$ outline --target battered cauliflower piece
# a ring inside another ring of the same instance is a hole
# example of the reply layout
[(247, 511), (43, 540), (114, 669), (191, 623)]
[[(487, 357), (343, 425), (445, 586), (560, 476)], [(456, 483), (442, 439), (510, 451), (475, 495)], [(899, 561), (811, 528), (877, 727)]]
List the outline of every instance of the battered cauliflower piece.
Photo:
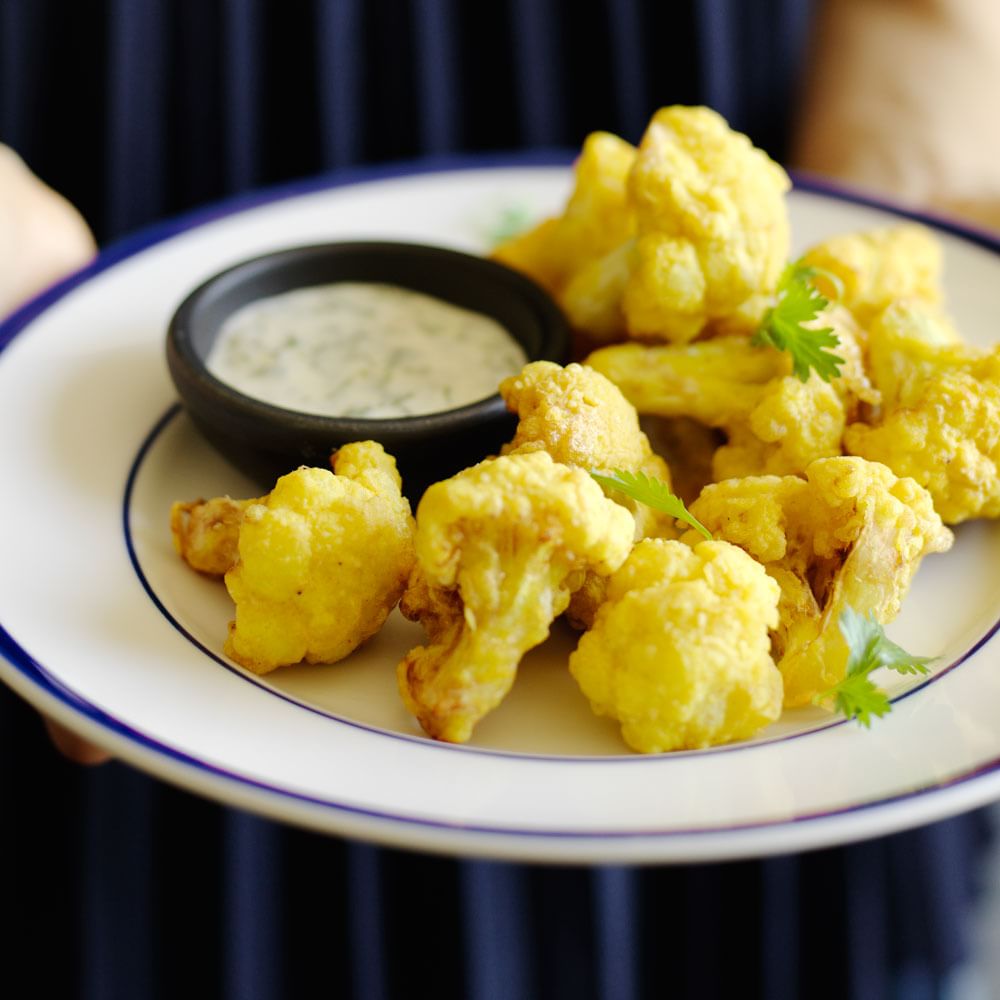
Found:
[(791, 363), (787, 353), (753, 346), (746, 337), (727, 336), (685, 345), (616, 345), (594, 352), (585, 362), (615, 383), (640, 414), (664, 417), (685, 417), (724, 431), (729, 441), (714, 453), (713, 479), (750, 475), (801, 473), (812, 460), (841, 454), (850, 390), (841, 378), (827, 384), (814, 373), (805, 384), (790, 373)]
[(1000, 516), (1000, 346), (986, 353), (958, 343), (952, 325), (937, 312), (912, 301), (893, 304), (874, 321), (870, 332), (869, 362), (873, 380), (883, 395), (882, 411), (872, 423), (853, 423), (844, 434), (846, 451), (888, 465), (898, 475), (911, 477), (928, 490), (940, 515), (947, 524), (958, 523), (972, 518)]
[(649, 540), (640, 542), (608, 583), (607, 599), (598, 612), (593, 628), (584, 635), (569, 662), (570, 669), (595, 712), (621, 721), (623, 739), (636, 751), (651, 753), (708, 746), (751, 737), (764, 726), (778, 718), (782, 704), (782, 678), (771, 657), (768, 630), (777, 627), (779, 587), (756, 561), (736, 546), (723, 541), (703, 541), (692, 548), (678, 541)]
[(708, 426), (723, 427), (744, 418), (761, 399), (769, 383), (791, 373), (791, 362), (787, 355), (774, 350), (754, 347), (746, 337), (732, 336), (715, 338), (685, 345), (647, 345), (632, 343), (609, 346), (593, 352), (584, 363), (605, 376), (616, 385), (639, 413), (664, 417), (690, 417)]
[[(519, 422), (514, 438), (501, 450), (506, 454), (546, 451), (555, 461), (590, 471), (610, 472), (616, 470), (645, 473), (670, 485), (669, 469), (661, 457), (653, 453), (646, 435), (641, 431), (636, 411), (613, 383), (595, 370), (574, 363), (564, 367), (545, 361), (531, 362), (518, 374), (505, 379), (498, 388), (508, 408), (519, 416)], [(636, 538), (674, 536), (673, 519), (612, 491), (609, 496), (631, 511), (636, 520)]]
[(623, 294), (623, 309), (630, 336), (680, 342), (692, 341), (710, 322), (725, 319), (754, 297), (773, 294), (789, 254), (789, 225), (784, 196), (791, 186), (785, 171), (741, 134), (730, 130), (724, 119), (709, 108), (672, 106), (659, 110), (653, 117), (643, 137), (629, 180), (629, 198), (636, 214), (638, 232), (632, 275)]
[[(885, 624), (894, 618), (924, 555), (949, 549), (953, 538), (935, 511), (929, 494), (910, 478), (898, 478), (886, 466), (849, 456), (820, 459), (805, 469), (805, 478), (765, 476), (729, 480), (708, 486), (690, 510), (718, 538), (739, 546), (760, 562), (781, 587), (778, 627), (772, 630), (772, 652), (784, 679), (784, 699), (787, 706), (803, 705), (838, 682), (845, 673), (848, 651), (839, 627), (839, 617), (846, 605)], [(684, 538), (693, 542), (698, 536), (689, 532)]]
[(503, 454), (544, 450), (557, 462), (589, 469), (640, 468), (652, 453), (647, 438), (640, 430), (636, 411), (613, 383), (595, 370), (573, 363), (563, 367), (547, 360), (528, 363), (518, 374), (503, 379), (498, 389), (509, 410), (519, 417), (515, 438), (503, 448)]
[(606, 577), (622, 564), (632, 545), (634, 524), (629, 512), (606, 498), (597, 484), (584, 470), (559, 464), (541, 450), (489, 459), (429, 488), (418, 506), (416, 540), (417, 566), (400, 606), (405, 616), (424, 625), (429, 644), (412, 649), (398, 666), (398, 682), (403, 701), (431, 737), (457, 743), (468, 741), (477, 722), (498, 705), (512, 686), (521, 657), (547, 637), (552, 622), (566, 609), (572, 593), (582, 585), (589, 571)]
[(865, 407), (877, 407), (881, 402), (881, 394), (871, 381), (867, 368), (868, 332), (860, 326), (852, 313), (839, 302), (831, 302), (819, 315), (812, 325), (830, 329), (837, 338), (839, 344), (831, 350), (844, 362), (839, 368), (839, 377), (832, 379), (830, 384), (834, 387), (844, 403), (849, 420), (854, 420)]
[(234, 565), (238, 557), (239, 528), (246, 508), (261, 500), (240, 500), (224, 496), (206, 500), (202, 499), (191, 502), (176, 502), (171, 506), (170, 525), (175, 551), (195, 570), (211, 575), (222, 576)]
[(345, 657), (380, 628), (401, 596), (414, 562), (413, 524), (408, 501), (400, 494), (401, 482), (393, 459), (374, 441), (344, 445), (333, 458), (333, 471), (303, 467), (281, 478), (267, 497), (246, 507), (239, 530), (239, 560), (225, 575), (226, 586), (237, 607), (225, 649), (228, 656), (258, 674), (297, 662), (332, 663)]
[(574, 273), (559, 295), (559, 302), (571, 325), (583, 341), (589, 341), (591, 347), (624, 339), (628, 332), (622, 305), (623, 296), (631, 277), (635, 261), (635, 242), (630, 239), (605, 254), (586, 263)]
[(730, 130), (723, 118), (709, 108), (672, 106), (659, 110), (652, 118), (638, 150), (605, 132), (589, 135), (577, 165), (576, 186), (563, 215), (496, 249), (494, 257), (529, 274), (554, 293), (576, 331), (600, 343), (630, 337), (684, 342), (695, 338), (706, 326), (718, 323), (745, 331), (754, 327), (775, 288), (788, 255), (789, 235), (784, 195), (790, 185), (786, 173), (743, 135)]
[(635, 158), (635, 147), (607, 132), (594, 132), (587, 137), (575, 166), (574, 188), (561, 216), (546, 220), (533, 229), (502, 244), (492, 252), (495, 259), (529, 275), (558, 297), (576, 272), (630, 238), (634, 230), (634, 217), (626, 202), (626, 182)]
[(805, 384), (793, 375), (773, 380), (765, 389), (759, 401), (742, 420), (735, 421), (725, 429), (729, 440), (713, 454), (712, 468), (714, 480), (755, 475), (788, 475), (800, 473), (814, 460), (841, 454), (846, 418), (843, 402), (833, 386), (813, 373)]
[[(933, 306), (941, 301), (942, 250), (936, 238), (925, 226), (905, 224), (863, 232), (839, 236), (818, 244), (804, 254), (803, 263), (831, 272), (839, 278), (843, 286), (842, 304), (852, 312), (862, 326), (866, 327), (877, 314), (897, 299), (915, 299)], [(830, 298), (838, 297), (837, 292), (824, 278), (819, 277), (817, 283), (823, 294)]]
[(904, 392), (912, 388), (913, 382), (931, 377), (948, 365), (960, 366), (978, 352), (964, 347), (961, 336), (947, 315), (939, 309), (916, 300), (899, 300), (887, 307), (871, 323), (868, 338), (868, 363), (872, 377), (878, 385), (887, 408), (895, 407)]
[[(617, 470), (643, 473), (670, 485), (670, 472), (663, 458), (653, 453), (646, 435), (641, 431), (636, 411), (612, 382), (596, 371), (574, 363), (564, 367), (541, 360), (527, 365), (522, 372), (503, 381), (499, 390), (509, 409), (520, 417), (514, 439), (502, 449), (507, 454), (544, 450), (557, 462), (607, 474)], [(630, 511), (635, 521), (635, 540), (650, 537), (678, 537), (674, 518), (611, 489), (604, 490), (608, 497)], [(605, 577), (592, 573), (572, 596), (566, 617), (574, 628), (587, 629), (604, 597)]]

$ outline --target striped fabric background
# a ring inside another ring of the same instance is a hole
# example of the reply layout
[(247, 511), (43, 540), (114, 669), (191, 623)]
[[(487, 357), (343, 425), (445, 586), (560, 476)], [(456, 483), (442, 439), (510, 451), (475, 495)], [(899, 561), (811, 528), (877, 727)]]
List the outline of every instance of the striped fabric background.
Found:
[[(0, 984), (25, 974), (33, 996), (93, 1000), (199, 997), (257, 1000), (325, 996), (379, 1000), (432, 994), (440, 1000), (638, 1000), (645, 997), (846, 998), (927, 997), (965, 954), (976, 859), (989, 831), (984, 813), (845, 849), (751, 863), (656, 869), (530, 867), (429, 858), (326, 839), (218, 808), (115, 764), (84, 772), (57, 757), (33, 713), (0, 689)], [(777, 157), (782, 156), (812, 15), (806, 0), (367, 0), (0, 0), (0, 137), (80, 207), (101, 241), (230, 193), (343, 167), (448, 153), (577, 146), (588, 131), (604, 127), (635, 141), (651, 111), (666, 103), (708, 102)], [(6, 488), (16, 488), (16, 470), (7, 470)]]

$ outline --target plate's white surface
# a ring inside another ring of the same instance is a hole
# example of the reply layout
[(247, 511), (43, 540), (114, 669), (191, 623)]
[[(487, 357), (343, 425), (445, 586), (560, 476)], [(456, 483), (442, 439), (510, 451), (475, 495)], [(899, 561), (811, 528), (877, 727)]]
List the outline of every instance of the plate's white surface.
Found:
[[(557, 629), (552, 641), (527, 659), (508, 702), (481, 724), (471, 747), (441, 746), (423, 738), (397, 699), (393, 666), (420, 631), (396, 616), (378, 638), (344, 665), (293, 669), (255, 680), (226, 662), (220, 651), (230, 608), (223, 589), (179, 564), (166, 527), (170, 500), (224, 492), (249, 494), (252, 487), (205, 445), (174, 405), (161, 347), (169, 314), (188, 290), (209, 274), (245, 257), (281, 247), (340, 238), (410, 238), (477, 251), (490, 220), (506, 207), (527, 205), (536, 215), (559, 207), (568, 187), (564, 168), (482, 169), (394, 178), (316, 190), (217, 217), (141, 249), (117, 248), (43, 310), (29, 310), (0, 329), (0, 449), (7, 475), (0, 496), (0, 676), (33, 703), (136, 766), (216, 799), (331, 832), (414, 848), (555, 861), (676, 861), (766, 854), (852, 840), (926, 822), (1000, 798), (1000, 639), (989, 639), (1000, 616), (1000, 525), (964, 525), (952, 553), (927, 559), (891, 635), (915, 652), (942, 656), (935, 677), (914, 690), (897, 681), (895, 710), (869, 732), (812, 710), (791, 713), (753, 744), (666, 757), (626, 755), (612, 723), (594, 718), (563, 667), (573, 637)], [(968, 339), (989, 344), (1000, 308), (1000, 254), (989, 243), (943, 232), (951, 307)], [(833, 233), (884, 224), (887, 211), (800, 190), (790, 202), (798, 247)]]

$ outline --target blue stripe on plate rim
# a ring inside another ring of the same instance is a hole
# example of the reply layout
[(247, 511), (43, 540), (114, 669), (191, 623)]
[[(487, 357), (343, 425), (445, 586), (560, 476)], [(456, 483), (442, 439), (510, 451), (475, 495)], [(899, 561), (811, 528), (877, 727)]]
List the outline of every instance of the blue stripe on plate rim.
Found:
[[(468, 824), (374, 810), (311, 795), (263, 782), (192, 756), (152, 738), (97, 707), (64, 684), (18, 644), (0, 622), (0, 654), (29, 686), (104, 730), (162, 758), (229, 783), (337, 813), (412, 827), (516, 838), (574, 841), (660, 839), (782, 828), (831, 819), (917, 799), (1000, 771), (1000, 756), (947, 779), (874, 800), (777, 819), (715, 827), (587, 830), (536, 829)], [(568, 166), (574, 155), (563, 150), (540, 150), (523, 153), (436, 157), (414, 161), (343, 170), (237, 196), (145, 228), (110, 245), (89, 264), (36, 296), (0, 323), (0, 353), (41, 314), (74, 289), (113, 266), (179, 234), (256, 207), (315, 192), (367, 182), (451, 171), (540, 166)], [(1000, 254), (1000, 237), (928, 212), (921, 212), (814, 177), (792, 173), (795, 189), (884, 211), (925, 224)], [(123, 520), (130, 557), (151, 600), (184, 635), (188, 635), (163, 607), (140, 571), (128, 532), (128, 499), (141, 461), (153, 441), (177, 411), (172, 407), (156, 424), (139, 451), (128, 476), (123, 507)], [(464, 751), (527, 759), (635, 764), (659, 757), (571, 757), (526, 755), (464, 746)], [(943, 670), (893, 700), (897, 702), (936, 681), (976, 653), (1000, 630), (1000, 619), (970, 649)], [(332, 716), (336, 721), (406, 740), (421, 740)], [(328, 714), (283, 695), (277, 695), (313, 711)], [(815, 733), (816, 729), (778, 739), (785, 740)], [(722, 749), (749, 749), (764, 743)], [(188, 638), (206, 652), (193, 636)]]

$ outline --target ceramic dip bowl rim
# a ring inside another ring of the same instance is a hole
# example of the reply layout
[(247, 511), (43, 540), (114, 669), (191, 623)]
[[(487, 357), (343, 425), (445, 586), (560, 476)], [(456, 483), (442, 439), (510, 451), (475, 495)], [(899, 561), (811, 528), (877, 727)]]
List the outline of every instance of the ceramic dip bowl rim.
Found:
[[(302, 288), (344, 281), (393, 284), (427, 294), (498, 319), (513, 339), (524, 349), (528, 361), (545, 360), (566, 364), (570, 348), (570, 330), (564, 315), (546, 291), (523, 274), (493, 260), (454, 249), (404, 241), (352, 240), (287, 247), (239, 261), (206, 278), (183, 299), (170, 320), (165, 344), (169, 371), (186, 407), (202, 430), (219, 430), (211, 436), (218, 450), (253, 450), (252, 431), (261, 431), (260, 445), (277, 453), (282, 436), (321, 441), (328, 435), (332, 446), (366, 438), (378, 441), (388, 450), (432, 444), (460, 431), (467, 436), (480, 424), (485, 428), (510, 416), (499, 393), (456, 408), (412, 416), (377, 418), (319, 415), (278, 406), (244, 393), (211, 374), (205, 362), (224, 319), (254, 301)], [(468, 303), (478, 296), (488, 303), (485, 307)], [(497, 312), (517, 318), (504, 320)]]

